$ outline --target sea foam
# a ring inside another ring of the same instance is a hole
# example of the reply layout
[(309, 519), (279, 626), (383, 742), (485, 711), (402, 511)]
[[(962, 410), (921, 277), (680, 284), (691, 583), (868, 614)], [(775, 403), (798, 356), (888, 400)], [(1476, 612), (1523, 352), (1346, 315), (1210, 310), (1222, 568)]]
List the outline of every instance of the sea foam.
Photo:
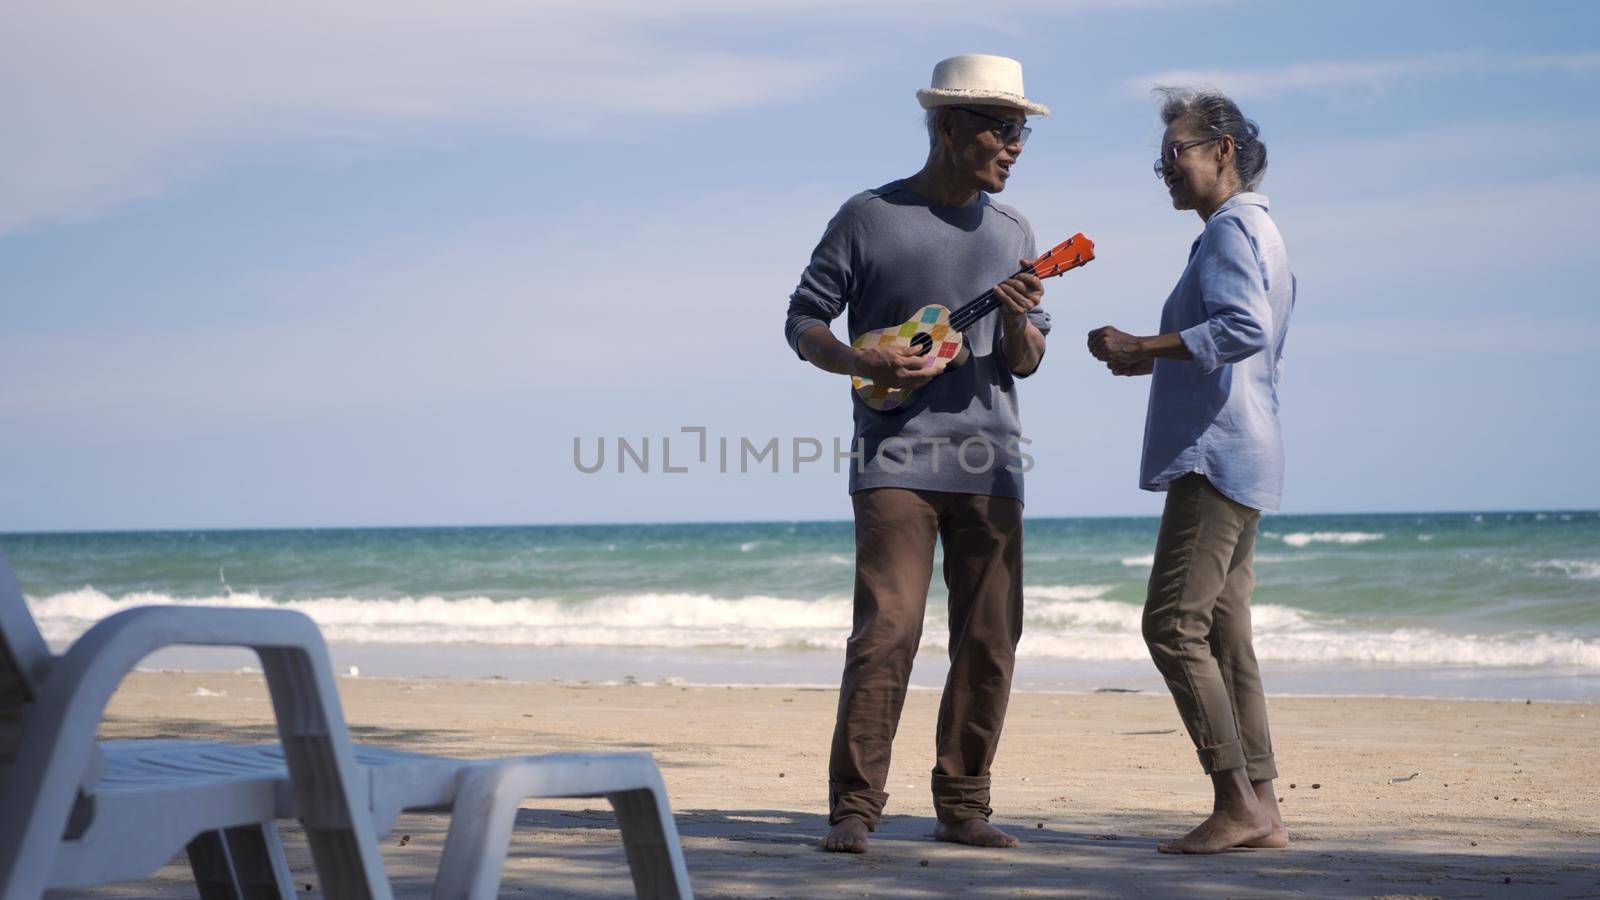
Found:
[[(97, 620), (139, 604), (293, 609), (310, 616), (333, 644), (485, 644), (533, 647), (732, 648), (751, 650), (842, 650), (852, 623), (851, 598), (835, 595), (809, 600), (758, 595), (729, 598), (695, 593), (640, 593), (584, 599), (534, 598), (495, 600), (485, 597), (368, 599), (333, 597), (279, 600), (252, 593), (196, 597), (134, 592), (116, 598), (90, 587), (28, 600), (46, 638), (59, 646), (71, 641)], [(1600, 641), (1547, 633), (1491, 635), (1449, 633), (1427, 628), (1377, 629), (1273, 603), (1251, 608), (1257, 656), (1265, 661), (1354, 662), (1396, 665), (1501, 666), (1557, 666), (1600, 669)], [(1026, 623), (1018, 654), (1024, 657), (1089, 660), (1141, 660), (1149, 658), (1141, 633), (1141, 604), (1108, 598), (1110, 585), (1035, 585), (1025, 587)], [(942, 650), (949, 635), (943, 590), (937, 583), (931, 591), (921, 645)]]
[(1382, 540), (1386, 536), (1382, 533), (1362, 532), (1298, 532), (1283, 535), (1281, 539), (1284, 543), (1294, 547), (1303, 547), (1313, 543), (1329, 543), (1350, 545)]
[(1600, 580), (1600, 561), (1586, 560), (1553, 559), (1535, 562), (1531, 565), (1537, 570), (1552, 570), (1560, 572), (1572, 578), (1580, 580)]

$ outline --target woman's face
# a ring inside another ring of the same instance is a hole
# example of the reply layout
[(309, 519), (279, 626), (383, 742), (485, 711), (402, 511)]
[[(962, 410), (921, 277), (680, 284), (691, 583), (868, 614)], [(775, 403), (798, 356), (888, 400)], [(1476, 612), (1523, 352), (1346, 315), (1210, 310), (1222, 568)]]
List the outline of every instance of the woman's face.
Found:
[[(1232, 138), (1215, 139), (1216, 135), (1204, 133), (1180, 120), (1168, 126), (1164, 134), (1161, 151), (1166, 164), (1163, 169), (1163, 180), (1176, 210), (1194, 210), (1205, 202), (1231, 192)], [(1180, 148), (1174, 163), (1170, 154), (1174, 146)]]

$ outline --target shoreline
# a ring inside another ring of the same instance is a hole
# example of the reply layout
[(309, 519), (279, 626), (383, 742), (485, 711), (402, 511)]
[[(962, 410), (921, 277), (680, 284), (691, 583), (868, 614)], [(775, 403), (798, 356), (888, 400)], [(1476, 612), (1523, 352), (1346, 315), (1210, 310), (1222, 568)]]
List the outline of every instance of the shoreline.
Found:
[[(402, 684), (448, 682), (578, 688), (633, 688), (666, 690), (674, 688), (805, 691), (838, 691), (837, 684), (797, 682), (707, 682), (673, 679), (651, 681), (620, 679), (595, 680), (562, 678), (526, 679), (495, 675), (440, 674), (434, 675), (374, 675), (335, 671), (337, 679), (361, 679)], [(1406, 700), (1474, 703), (1542, 703), (1590, 706), (1600, 702), (1594, 699), (1452, 696), (1417, 694), (1349, 693), (1303, 693), (1276, 691), (1269, 696), (1288, 699), (1367, 700)], [(1169, 696), (1164, 688), (1155, 689), (1111, 687), (1086, 689), (1028, 688), (1013, 687), (1013, 694), (1074, 697), (1107, 694)], [(259, 669), (250, 666), (228, 669), (141, 666), (134, 669), (138, 674), (188, 676), (225, 675), (252, 676), (262, 674)], [(910, 684), (907, 692), (941, 693), (942, 685)]]
[[(826, 762), (837, 693), (830, 689), (529, 683), (495, 680), (338, 678), (346, 718), (354, 740), (465, 758), (549, 752), (651, 751), (663, 772), (699, 897), (833, 897), (1281, 896), (1592, 896), (1600, 880), (1600, 704), (1268, 696), (1281, 777), (1276, 785), (1294, 845), (1287, 851), (1244, 851), (1199, 858), (1163, 856), (1153, 846), (1195, 825), (1209, 807), (1211, 793), (1169, 699), (1163, 694), (1014, 694), (994, 770), (994, 821), (1025, 841), (1018, 851), (985, 851), (934, 842), (927, 783), (938, 698), (931, 690), (910, 693), (895, 744), (887, 813), (865, 857), (821, 853), (815, 843), (826, 828)], [(103, 737), (276, 740), (271, 708), (260, 674), (138, 672), (114, 696), (101, 729)], [(612, 816), (603, 801), (533, 801), (523, 805), (502, 893), (577, 898), (632, 896)], [(398, 897), (424, 897), (449, 820), (441, 815), (406, 815), (382, 846)], [(185, 866), (173, 864), (153, 881), (60, 897), (192, 897)], [(283, 828), (300, 895), (315, 896), (318, 882), (296, 825)]]
[[(343, 673), (353, 666), (369, 678), (496, 678), (519, 683), (586, 682), (595, 683), (660, 683), (706, 686), (753, 686), (837, 689), (843, 651), (792, 651), (698, 648), (528, 647), (474, 644), (329, 644), (335, 671)], [(1533, 667), (1464, 667), (1262, 662), (1268, 696), (1305, 697), (1399, 697), (1447, 700), (1600, 702), (1600, 671)], [(1079, 660), (1023, 657), (1018, 660), (1014, 693), (1089, 693), (1104, 689), (1166, 694), (1166, 686), (1149, 660)], [(233, 673), (259, 664), (252, 653), (245, 650), (183, 647), (159, 651), (141, 663), (141, 668)], [(923, 647), (912, 670), (911, 687), (915, 690), (942, 688), (948, 662), (934, 647)]]

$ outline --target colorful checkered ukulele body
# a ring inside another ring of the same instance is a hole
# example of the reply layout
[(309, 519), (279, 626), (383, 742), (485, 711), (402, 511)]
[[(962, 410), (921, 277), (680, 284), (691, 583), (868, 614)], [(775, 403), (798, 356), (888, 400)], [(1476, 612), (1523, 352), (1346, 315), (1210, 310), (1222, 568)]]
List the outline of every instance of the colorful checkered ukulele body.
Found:
[[(954, 312), (942, 305), (927, 305), (901, 325), (862, 333), (851, 343), (856, 349), (890, 345), (910, 346), (925, 358), (925, 366), (935, 365), (940, 360), (948, 360), (951, 366), (963, 364), (969, 355), (963, 339), (964, 332), (1002, 304), (993, 288)], [(1042, 279), (1059, 275), (1094, 259), (1094, 243), (1079, 232), (1015, 274), (1031, 273)], [(915, 388), (886, 387), (859, 376), (852, 376), (853, 389), (862, 402), (874, 409), (883, 412), (896, 411), (907, 403)]]

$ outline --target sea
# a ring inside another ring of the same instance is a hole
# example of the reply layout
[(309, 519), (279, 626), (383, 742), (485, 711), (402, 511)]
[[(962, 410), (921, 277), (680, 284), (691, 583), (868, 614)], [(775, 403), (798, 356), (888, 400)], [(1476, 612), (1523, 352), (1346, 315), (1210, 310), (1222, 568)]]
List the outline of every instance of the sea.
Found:
[[(853, 531), (849, 521), (0, 534), (35, 619), (53, 648), (64, 649), (95, 622), (122, 609), (148, 604), (298, 609), (318, 622), (340, 673), (367, 676), (491, 678), (656, 684), (836, 686), (851, 621)], [(1255, 646), (1269, 694), (1462, 697), (1509, 700), (1600, 700), (1600, 511), (1440, 513), (1263, 517), (1255, 555), (1257, 586), (1252, 603)], [(1140, 614), (1158, 522), (1153, 518), (1041, 518), (1026, 521), (1024, 634), (1020, 645), (1015, 688), (1026, 691), (1162, 691), (1140, 635)], [(936, 560), (913, 687), (937, 690), (946, 674), (947, 600)], [(247, 671), (255, 660), (247, 652), (173, 648), (146, 659), (146, 667)]]

